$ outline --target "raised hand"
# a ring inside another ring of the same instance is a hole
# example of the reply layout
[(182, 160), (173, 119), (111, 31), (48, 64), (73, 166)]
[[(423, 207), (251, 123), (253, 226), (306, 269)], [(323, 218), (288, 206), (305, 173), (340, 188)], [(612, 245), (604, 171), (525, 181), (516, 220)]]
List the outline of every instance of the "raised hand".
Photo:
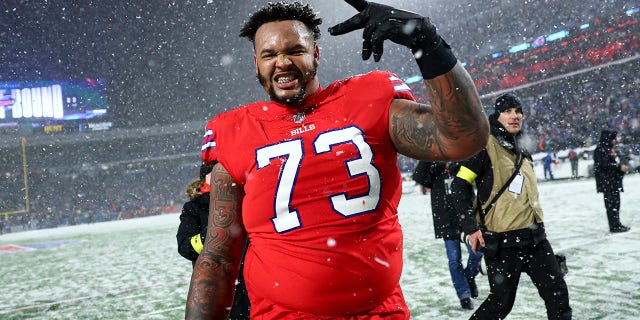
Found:
[(362, 56), (364, 60), (368, 60), (372, 53), (376, 62), (380, 60), (383, 52), (383, 44), (384, 40), (388, 39), (398, 44), (406, 46), (413, 50), (420, 49), (421, 45), (432, 43), (437, 40), (436, 28), (427, 18), (412, 12), (396, 9), (392, 7), (363, 0), (344, 0), (360, 12), (349, 19), (330, 28), (329, 33), (334, 36), (343, 34), (360, 29), (364, 29), (363, 36), (363, 45)]
[(406, 46), (412, 50), (419, 66), (424, 79), (432, 79), (451, 70), (457, 61), (449, 46), (436, 32), (436, 28), (428, 18), (415, 13), (394, 8), (389, 6), (362, 0), (344, 0), (358, 11), (356, 15), (341, 23), (329, 28), (329, 33), (335, 36), (344, 34), (359, 29), (363, 29), (363, 41), (362, 56), (363, 60), (368, 60), (372, 53), (376, 63), (380, 60), (383, 53), (383, 42), (388, 39), (395, 43)]

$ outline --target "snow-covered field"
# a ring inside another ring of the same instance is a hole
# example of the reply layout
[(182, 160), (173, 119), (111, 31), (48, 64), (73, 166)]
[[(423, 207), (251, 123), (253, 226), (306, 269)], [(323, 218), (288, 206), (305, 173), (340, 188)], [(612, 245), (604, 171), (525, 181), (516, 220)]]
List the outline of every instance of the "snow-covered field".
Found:
[[(0, 246), (5, 250), (14, 249), (18, 252), (0, 254), (0, 319), (182, 319), (191, 268), (191, 264), (177, 254), (175, 236), (178, 220), (177, 213), (160, 216), (0, 235)], [(573, 181), (557, 181), (539, 184), (549, 238), (556, 251), (566, 255), (570, 272), (566, 277), (575, 319), (606, 319), (615, 320), (640, 319), (640, 174), (626, 176), (624, 183), (626, 190), (622, 195), (622, 222), (632, 228), (629, 233), (609, 234), (601, 195), (596, 193), (593, 179)], [(410, 190), (402, 198), (399, 214), (405, 233), (405, 265), (402, 283), (414, 319), (467, 319), (472, 312), (461, 310), (450, 282), (442, 240), (434, 240), (429, 197)], [(546, 319), (544, 305), (526, 274), (521, 281), (515, 306), (508, 319)], [(480, 298), (475, 301), (477, 307), (488, 292), (487, 277), (479, 276)]]

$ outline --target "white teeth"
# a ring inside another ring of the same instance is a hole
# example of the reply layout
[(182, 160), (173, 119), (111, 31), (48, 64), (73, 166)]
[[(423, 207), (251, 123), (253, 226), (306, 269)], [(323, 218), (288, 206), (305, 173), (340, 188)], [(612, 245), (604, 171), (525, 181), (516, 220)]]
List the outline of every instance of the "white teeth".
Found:
[(285, 83), (289, 82), (293, 80), (293, 77), (280, 77), (282, 78), (278, 78), (277, 81), (279, 83)]

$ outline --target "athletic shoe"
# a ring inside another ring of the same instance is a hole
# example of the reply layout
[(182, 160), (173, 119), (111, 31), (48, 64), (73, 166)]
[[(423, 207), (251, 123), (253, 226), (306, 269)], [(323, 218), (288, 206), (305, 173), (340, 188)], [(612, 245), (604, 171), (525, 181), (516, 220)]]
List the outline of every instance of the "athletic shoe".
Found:
[(465, 299), (461, 299), (460, 302), (462, 309), (469, 310), (473, 310), (474, 308), (473, 301), (470, 299), (472, 298), (463, 298)]
[(630, 230), (630, 228), (622, 225), (621, 224), (612, 228), (610, 228), (610, 232), (613, 233), (617, 233), (626, 232)]

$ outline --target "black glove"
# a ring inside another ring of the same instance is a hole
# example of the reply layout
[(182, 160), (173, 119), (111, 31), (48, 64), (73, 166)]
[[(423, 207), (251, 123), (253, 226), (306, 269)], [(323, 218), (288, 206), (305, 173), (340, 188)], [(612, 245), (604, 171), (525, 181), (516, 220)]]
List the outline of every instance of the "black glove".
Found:
[(332, 27), (328, 30), (331, 35), (341, 35), (355, 30), (364, 28), (362, 58), (367, 61), (373, 52), (375, 62), (380, 61), (383, 51), (383, 41), (388, 39), (395, 43), (406, 46), (412, 50), (419, 66), (424, 79), (432, 79), (447, 72), (453, 68), (457, 61), (448, 44), (437, 34), (435, 26), (430, 22), (429, 18), (410, 12), (396, 9), (392, 7), (362, 0), (344, 0), (360, 12), (347, 20)]

